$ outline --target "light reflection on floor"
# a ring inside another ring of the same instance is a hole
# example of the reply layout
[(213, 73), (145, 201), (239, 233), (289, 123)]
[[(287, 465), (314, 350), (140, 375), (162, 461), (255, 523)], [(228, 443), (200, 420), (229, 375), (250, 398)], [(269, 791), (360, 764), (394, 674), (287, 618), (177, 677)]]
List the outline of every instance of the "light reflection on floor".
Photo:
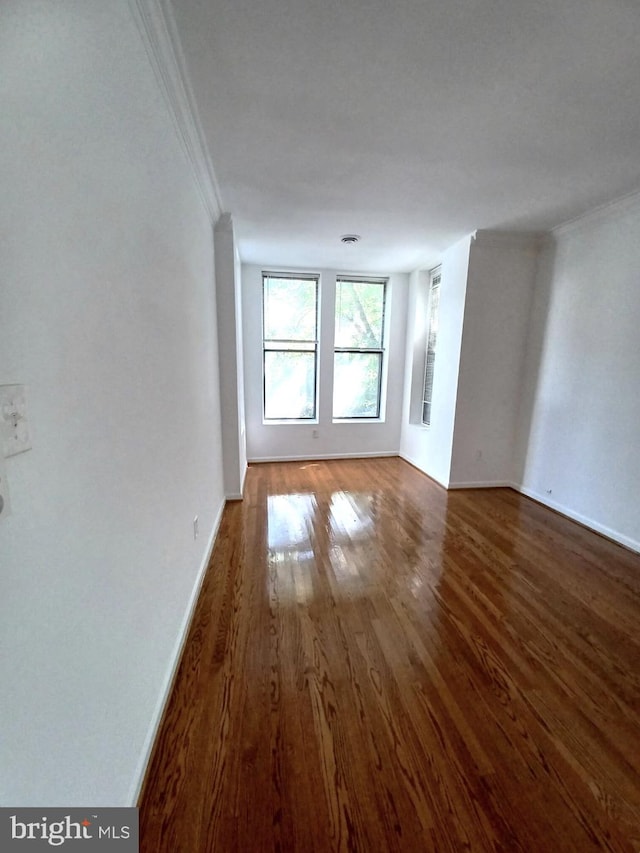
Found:
[(329, 510), (330, 525), (334, 540), (355, 539), (370, 535), (374, 526), (374, 519), (372, 515), (372, 508), (375, 497), (370, 493), (355, 493), (341, 491), (332, 493)]
[(270, 569), (268, 580), (269, 588), (275, 583), (278, 597), (282, 600), (289, 600), (304, 604), (313, 598), (313, 576), (315, 555), (311, 542), (310, 535), (316, 508), (315, 495), (309, 493), (275, 495), (267, 497), (268, 562)]
[[(270, 569), (267, 581), (270, 596), (276, 594), (279, 600), (307, 604), (322, 590), (336, 596), (355, 595), (376, 584), (382, 584), (391, 594), (394, 587), (404, 587), (429, 610), (432, 606), (441, 570), (441, 544), (430, 536), (415, 550), (408, 554), (406, 541), (389, 534), (389, 530), (396, 530), (400, 538), (405, 520), (402, 505), (388, 505), (381, 493), (370, 491), (349, 491), (339, 490), (324, 498), (313, 492), (270, 495), (267, 499), (268, 563)], [(415, 508), (411, 508), (412, 526), (416, 527)], [(388, 567), (391, 562), (397, 570), (389, 574)], [(387, 535), (380, 533), (384, 526)]]

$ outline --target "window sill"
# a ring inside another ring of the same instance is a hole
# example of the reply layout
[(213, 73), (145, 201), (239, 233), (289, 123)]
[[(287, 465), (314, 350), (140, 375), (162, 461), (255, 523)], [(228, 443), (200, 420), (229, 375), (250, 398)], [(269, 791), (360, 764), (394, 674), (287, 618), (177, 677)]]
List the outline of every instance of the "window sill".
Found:
[[(315, 428), (319, 426), (319, 420), (315, 419), (280, 419), (282, 420), (270, 419), (268, 420), (262, 419), (262, 426), (311, 426)], [(387, 421), (383, 418), (346, 418), (342, 419), (334, 419), (331, 421), (332, 425), (349, 424), (383, 424)]]
[(340, 424), (385, 424), (385, 418), (344, 418), (342, 419), (333, 419), (331, 423), (335, 425)]
[(290, 426), (288, 425), (297, 426), (318, 426), (319, 422), (317, 419), (279, 419), (281, 420), (273, 419), (263, 419), (262, 424), (264, 426)]

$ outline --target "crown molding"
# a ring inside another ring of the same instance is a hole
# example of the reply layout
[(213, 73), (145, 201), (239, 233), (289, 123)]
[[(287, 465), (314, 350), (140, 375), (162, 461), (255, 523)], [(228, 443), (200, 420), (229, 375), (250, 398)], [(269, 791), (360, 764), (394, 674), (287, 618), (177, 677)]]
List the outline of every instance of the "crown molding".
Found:
[(232, 234), (234, 230), (233, 223), (232, 214), (226, 212), (221, 214), (221, 215), (215, 224), (214, 231), (217, 233), (228, 232)]
[(472, 245), (480, 247), (486, 246), (507, 248), (524, 249), (536, 248), (542, 243), (545, 238), (545, 232), (519, 232), (503, 231), (484, 229), (478, 229), (471, 235)]
[(198, 189), (211, 222), (215, 224), (224, 209), (218, 184), (206, 144), (174, 19), (169, 0), (129, 0), (131, 11), (172, 118), (179, 138), (191, 166)]
[(632, 191), (589, 210), (582, 214), (560, 224), (552, 229), (552, 234), (559, 236), (594, 224), (610, 215), (620, 215), (640, 204), (640, 188)]

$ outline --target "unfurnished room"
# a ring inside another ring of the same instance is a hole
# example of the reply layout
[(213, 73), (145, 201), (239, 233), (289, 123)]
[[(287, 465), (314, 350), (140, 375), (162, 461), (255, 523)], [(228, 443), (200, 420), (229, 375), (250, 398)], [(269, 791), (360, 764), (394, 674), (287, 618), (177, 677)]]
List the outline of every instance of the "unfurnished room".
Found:
[(342, 0), (4, 0), (0, 16), (0, 850), (62, 847), (165, 853), (379, 853), (640, 851), (640, 6), (633, 0), (447, 0)]

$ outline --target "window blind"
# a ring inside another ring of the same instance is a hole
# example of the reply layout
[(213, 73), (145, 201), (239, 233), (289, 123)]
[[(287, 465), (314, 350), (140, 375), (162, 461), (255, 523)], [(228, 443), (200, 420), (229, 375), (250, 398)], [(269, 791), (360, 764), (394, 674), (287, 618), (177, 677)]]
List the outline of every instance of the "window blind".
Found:
[(438, 326), (438, 313), (441, 275), (438, 270), (431, 275), (429, 299), (429, 317), (427, 337), (423, 391), (422, 416), (422, 423), (427, 426), (431, 426), (432, 408), (433, 384)]

